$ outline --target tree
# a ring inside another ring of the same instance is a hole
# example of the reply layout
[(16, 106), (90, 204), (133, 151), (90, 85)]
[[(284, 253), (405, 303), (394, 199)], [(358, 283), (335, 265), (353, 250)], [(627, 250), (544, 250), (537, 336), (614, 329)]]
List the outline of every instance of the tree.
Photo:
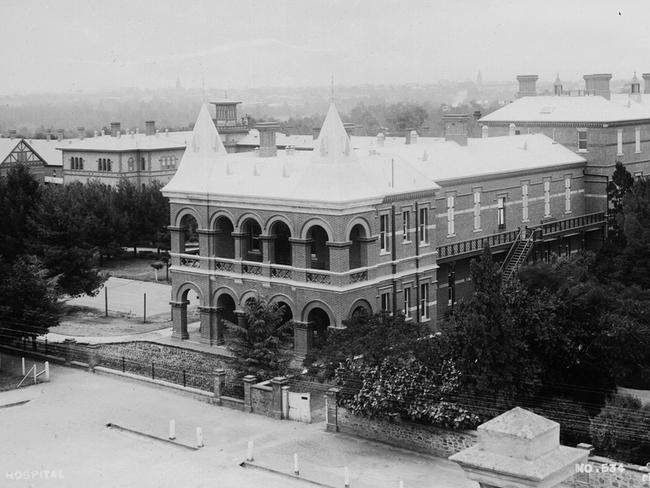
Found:
[(645, 464), (650, 457), (650, 406), (643, 407), (638, 399), (628, 395), (617, 395), (607, 401), (604, 408), (592, 421), (590, 427), (591, 439), (594, 446), (603, 454), (626, 461)]
[(53, 291), (55, 287), (51, 279), (46, 279), (46, 273), (36, 258), (20, 257), (11, 263), (0, 258), (0, 341), (6, 343), (14, 339), (26, 337), (34, 340), (36, 336), (46, 333), (49, 328), (58, 324), (60, 313), (56, 297)]
[(291, 341), (292, 324), (284, 320), (284, 311), (282, 307), (270, 302), (265, 297), (253, 297), (246, 302), (245, 311), (247, 324), (245, 328), (229, 323), (229, 327), (233, 330), (234, 336), (229, 347), (234, 353), (234, 366), (240, 375), (254, 375), (260, 378), (269, 378), (286, 373), (291, 356), (289, 348)]
[(619, 249), (625, 246), (625, 237), (623, 232), (624, 222), (623, 202), (625, 197), (631, 190), (634, 184), (633, 176), (629, 173), (621, 162), (616, 162), (615, 170), (610, 181), (607, 183), (607, 197), (609, 209), (610, 225), (608, 232), (608, 245), (614, 247), (614, 249)]

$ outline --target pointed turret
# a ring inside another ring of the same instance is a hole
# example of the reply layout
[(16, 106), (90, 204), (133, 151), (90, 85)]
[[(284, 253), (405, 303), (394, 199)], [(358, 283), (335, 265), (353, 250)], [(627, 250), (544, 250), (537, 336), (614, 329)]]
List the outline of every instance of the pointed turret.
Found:
[(327, 114), (322, 126), (318, 137), (314, 145), (314, 150), (312, 154), (312, 162), (335, 163), (342, 163), (356, 159), (352, 150), (350, 139), (345, 129), (344, 125), (334, 104), (335, 103), (331, 103)]
[(193, 129), (190, 148), (188, 149), (197, 155), (204, 157), (212, 157), (226, 154), (226, 150), (209, 113), (207, 106), (203, 104), (200, 111)]

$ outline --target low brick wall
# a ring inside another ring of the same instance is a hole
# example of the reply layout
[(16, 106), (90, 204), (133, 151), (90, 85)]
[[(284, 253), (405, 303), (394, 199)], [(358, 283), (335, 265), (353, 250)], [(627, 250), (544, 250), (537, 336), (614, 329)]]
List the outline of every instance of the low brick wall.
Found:
[(337, 407), (338, 431), (344, 433), (382, 442), (396, 446), (442, 457), (447, 457), (473, 445), (477, 442), (477, 436), (475, 431), (454, 431), (403, 421), (393, 422), (385, 420), (371, 419), (354, 415), (342, 407)]
[(265, 384), (269, 381), (251, 386), (252, 411), (257, 414), (273, 417), (272, 401), (273, 399), (273, 394), (272, 387)]
[(572, 479), (567, 481), (562, 484), (562, 488), (650, 488), (650, 470), (640, 466), (631, 464), (627, 464), (597, 456), (589, 457), (587, 465), (590, 466), (589, 470), (584, 469), (582, 473), (576, 474)]

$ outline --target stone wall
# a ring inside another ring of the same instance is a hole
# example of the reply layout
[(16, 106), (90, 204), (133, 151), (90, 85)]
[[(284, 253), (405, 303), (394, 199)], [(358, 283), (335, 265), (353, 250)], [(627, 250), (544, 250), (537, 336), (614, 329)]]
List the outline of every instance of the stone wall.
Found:
[(602, 457), (594, 456), (589, 458), (588, 462), (584, 466), (576, 467), (577, 472), (575, 476), (561, 484), (559, 488), (650, 488), (650, 469), (636, 465), (622, 463)]
[(338, 431), (369, 439), (387, 443), (399, 447), (422, 452), (442, 457), (447, 457), (475, 444), (477, 440), (475, 431), (454, 431), (402, 421), (393, 422), (384, 420), (370, 419), (353, 415), (343, 407), (337, 407)]

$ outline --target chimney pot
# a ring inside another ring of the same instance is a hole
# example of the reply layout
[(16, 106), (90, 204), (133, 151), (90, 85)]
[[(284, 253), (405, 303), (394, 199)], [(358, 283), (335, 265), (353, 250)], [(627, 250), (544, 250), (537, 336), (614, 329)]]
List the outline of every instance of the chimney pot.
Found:
[(383, 132), (379, 132), (377, 135), (377, 144), (379, 147), (383, 147), (385, 142), (385, 136)]
[(644, 81), (644, 93), (646, 94), (650, 93), (650, 73), (644, 73), (643, 72), (642, 77)]
[(446, 141), (454, 141), (462, 146), (467, 146), (468, 133), (469, 127), (469, 116), (466, 114), (444, 114), (443, 119), (445, 138)]
[(417, 144), (418, 142), (418, 133), (414, 129), (410, 130), (407, 129), (406, 140), (406, 144)]
[(51, 140), (51, 129), (47, 129), (46, 132), (46, 140), (49, 141)]
[(64, 133), (63, 129), (58, 129), (57, 132), (57, 139), (58, 141), (62, 141), (64, 136)]
[(79, 139), (83, 140), (85, 136), (85, 128), (83, 127), (79, 127), (77, 128), (78, 132)]
[(517, 94), (517, 98), (528, 96), (537, 96), (536, 87), (536, 83), (539, 78), (538, 75), (520, 75), (516, 77), (519, 84), (519, 91)]
[(118, 122), (111, 122), (110, 126), (111, 128), (111, 136), (113, 137), (117, 137), (119, 132), (120, 132), (120, 123)]
[(355, 124), (353, 123), (344, 123), (343, 125), (348, 136), (349, 137), (351, 138), (353, 135)]
[(10, 131), (9, 129), (9, 133), (10, 139), (14, 139), (16, 136), (16, 131), (15, 129), (11, 129)]
[(260, 144), (258, 153), (260, 157), (273, 157), (277, 155), (276, 133), (279, 129), (279, 124), (276, 122), (258, 122), (256, 128), (259, 132), (259, 140)]
[(93, 133), (93, 137), (96, 137), (94, 138), (98, 137), (98, 132), (96, 129)]
[(314, 139), (315, 141), (318, 137), (320, 133), (321, 128), (319, 127), (314, 127), (312, 130), (313, 141)]
[(482, 125), (481, 130), (481, 134), (482, 138), (488, 138), (489, 134), (489, 129), (487, 125)]
[(509, 124), (509, 136), (513, 136), (516, 135), (516, 127), (514, 123), (510, 123), (512, 124)]
[(151, 136), (155, 134), (156, 131), (155, 126), (155, 121), (151, 120), (145, 122), (145, 133), (147, 136)]

